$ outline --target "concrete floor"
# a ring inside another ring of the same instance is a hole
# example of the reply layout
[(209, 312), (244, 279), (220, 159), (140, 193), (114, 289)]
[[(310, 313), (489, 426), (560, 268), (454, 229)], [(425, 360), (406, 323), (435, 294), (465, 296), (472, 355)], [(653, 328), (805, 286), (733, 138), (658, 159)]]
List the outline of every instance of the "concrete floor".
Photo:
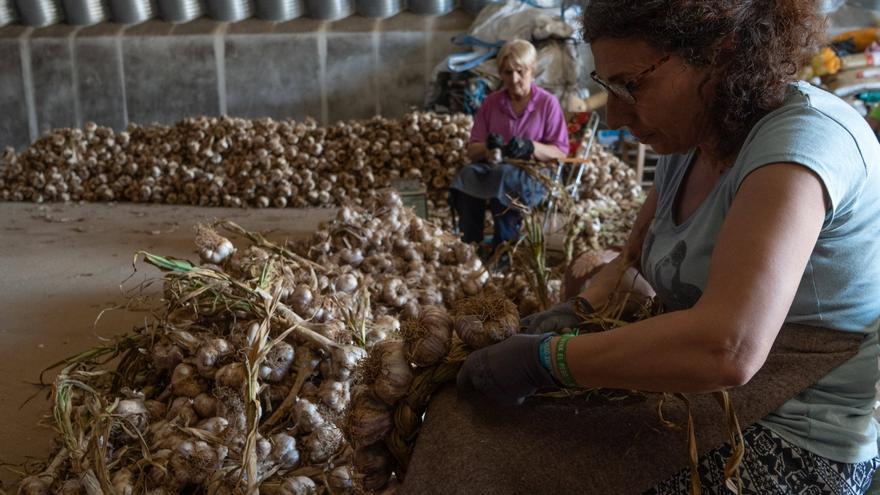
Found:
[[(145, 312), (109, 311), (95, 324), (101, 310), (125, 302), (119, 285), (132, 274), (132, 260), (137, 250), (146, 250), (159, 254), (195, 259), (193, 226), (200, 221), (227, 218), (250, 230), (270, 231), (268, 237), (278, 240), (304, 236), (316, 230), (318, 223), (333, 216), (336, 210), (252, 210), (153, 205), (121, 204), (45, 205), (0, 202), (0, 373), (0, 425), (0, 463), (8, 463), (0, 472), (0, 488), (14, 492), (12, 466), (33, 458), (46, 460), (52, 445), (53, 431), (36, 423), (50, 410), (46, 395), (35, 386), (41, 370), (50, 364), (101, 343), (100, 338), (125, 333), (148, 316)], [(123, 287), (131, 288), (147, 278), (157, 276), (158, 270), (139, 262), (137, 272)], [(29, 403), (24, 401), (39, 392)]]

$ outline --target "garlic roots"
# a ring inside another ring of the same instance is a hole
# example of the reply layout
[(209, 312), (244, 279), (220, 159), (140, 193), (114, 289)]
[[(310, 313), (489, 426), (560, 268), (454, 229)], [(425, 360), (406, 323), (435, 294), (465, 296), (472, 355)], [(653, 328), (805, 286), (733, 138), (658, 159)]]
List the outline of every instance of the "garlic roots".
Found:
[(456, 302), (453, 309), (455, 331), (461, 340), (471, 347), (477, 349), (505, 340), (519, 331), (519, 316), (516, 306), (501, 294), (495, 293), (482, 296), (476, 296), (462, 299)]

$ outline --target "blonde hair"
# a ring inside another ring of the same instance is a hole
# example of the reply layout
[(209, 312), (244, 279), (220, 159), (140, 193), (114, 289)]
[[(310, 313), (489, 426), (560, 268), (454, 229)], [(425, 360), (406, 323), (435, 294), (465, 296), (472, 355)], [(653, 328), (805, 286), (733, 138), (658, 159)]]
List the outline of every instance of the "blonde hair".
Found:
[(537, 52), (535, 48), (529, 41), (521, 39), (515, 39), (504, 44), (499, 51), (497, 58), (498, 69), (500, 69), (509, 58), (511, 63), (520, 66), (527, 67), (533, 71), (536, 69), (537, 61)]

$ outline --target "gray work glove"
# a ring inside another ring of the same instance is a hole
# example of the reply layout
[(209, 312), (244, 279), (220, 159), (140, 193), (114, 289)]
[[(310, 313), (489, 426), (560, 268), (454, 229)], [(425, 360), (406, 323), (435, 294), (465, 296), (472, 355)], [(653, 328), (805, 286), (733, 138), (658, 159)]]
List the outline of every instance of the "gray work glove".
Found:
[(494, 133), (489, 134), (487, 139), (486, 146), (488, 150), (497, 149), (501, 149), (505, 147), (504, 139), (500, 134)]
[(572, 299), (572, 300), (558, 304), (545, 311), (533, 314), (521, 319), (520, 325), (522, 333), (535, 334), (549, 332), (561, 332), (564, 328), (573, 329), (579, 326), (582, 322), (582, 317), (578, 315), (575, 309), (575, 300), (580, 306), (580, 311), (589, 313), (593, 312), (588, 302), (583, 299)]
[(513, 137), (504, 148), (503, 153), (505, 157), (516, 159), (527, 160), (531, 159), (534, 153), (535, 149), (533, 142), (529, 139), (517, 137)]
[(540, 390), (560, 388), (550, 372), (542, 365), (539, 354), (539, 347), (544, 338), (551, 337), (555, 334), (548, 333), (541, 335), (533, 335), (517, 334), (501, 342), (478, 350), (470, 354), (459, 371), (457, 377), (457, 388), (461, 391), (475, 390), (503, 405), (517, 405)]

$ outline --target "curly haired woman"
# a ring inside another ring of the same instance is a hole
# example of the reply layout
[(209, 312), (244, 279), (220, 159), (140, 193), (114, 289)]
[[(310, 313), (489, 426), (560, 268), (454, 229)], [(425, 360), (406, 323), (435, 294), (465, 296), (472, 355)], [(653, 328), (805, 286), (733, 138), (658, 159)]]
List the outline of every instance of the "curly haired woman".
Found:
[[(459, 387), (473, 387), (498, 401), (516, 403), (539, 390), (559, 386), (604, 387), (658, 392), (699, 393), (747, 387), (767, 361), (781, 330), (796, 324), (795, 338), (820, 327), (843, 339), (857, 337), (849, 355), (805, 389), (792, 390), (787, 400), (744, 428), (745, 454), (740, 466), (744, 493), (864, 493), (878, 464), (877, 424), (872, 415), (878, 372), (878, 324), (880, 313), (880, 146), (865, 121), (841, 99), (795, 78), (822, 29), (815, 3), (801, 0), (591, 0), (584, 11), (585, 36), (590, 42), (596, 65), (593, 79), (609, 91), (608, 118), (610, 127), (628, 127), (636, 137), (662, 154), (655, 180), (630, 237), (625, 254), (606, 267), (580, 297), (525, 319), (527, 332), (470, 355), (459, 375)], [(555, 334), (582, 321), (578, 313), (602, 306), (623, 272), (642, 275), (668, 310), (664, 314), (605, 332), (563, 338)], [(700, 456), (698, 471), (704, 487), (709, 493), (727, 493), (723, 473), (725, 445)], [(649, 493), (687, 493), (690, 473), (686, 469), (656, 484)], [(810, 372), (810, 355), (806, 355), (792, 374)]]

